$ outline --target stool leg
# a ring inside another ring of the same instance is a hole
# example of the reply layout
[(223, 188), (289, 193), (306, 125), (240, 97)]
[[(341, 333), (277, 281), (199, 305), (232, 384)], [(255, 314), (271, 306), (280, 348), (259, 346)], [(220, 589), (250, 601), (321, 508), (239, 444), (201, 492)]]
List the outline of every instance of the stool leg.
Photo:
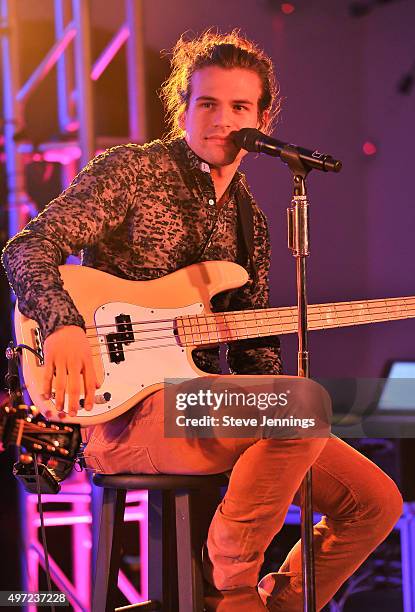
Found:
[(148, 596), (150, 600), (163, 601), (162, 575), (163, 567), (163, 550), (162, 527), (163, 514), (162, 509), (162, 492), (150, 490), (148, 492)]
[(201, 565), (201, 552), (199, 526), (196, 520), (191, 520), (194, 494), (187, 491), (177, 491), (175, 496), (176, 508), (177, 557), (178, 575), (179, 607), (179, 612), (201, 612), (203, 609), (203, 581)]
[(175, 543), (174, 500), (170, 491), (148, 490), (148, 523), (149, 527), (148, 546), (148, 591), (150, 601), (159, 601), (162, 605), (163, 612), (177, 612), (176, 548)]
[(103, 489), (103, 501), (99, 525), (99, 536), (95, 579), (93, 593), (92, 612), (113, 612), (116, 601), (117, 585), (121, 554), (121, 531), (124, 517), (126, 490)]

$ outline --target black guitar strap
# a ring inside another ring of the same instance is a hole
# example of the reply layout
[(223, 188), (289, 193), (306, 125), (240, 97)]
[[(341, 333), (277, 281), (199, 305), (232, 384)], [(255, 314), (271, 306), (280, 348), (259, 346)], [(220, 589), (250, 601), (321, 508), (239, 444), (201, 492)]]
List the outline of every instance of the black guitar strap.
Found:
[(237, 197), (238, 215), (238, 224), (239, 244), (244, 252), (243, 258), (248, 260), (254, 285), (258, 282), (258, 275), (254, 260), (254, 224), (253, 213), (250, 195), (242, 183), (241, 187), (238, 191)]

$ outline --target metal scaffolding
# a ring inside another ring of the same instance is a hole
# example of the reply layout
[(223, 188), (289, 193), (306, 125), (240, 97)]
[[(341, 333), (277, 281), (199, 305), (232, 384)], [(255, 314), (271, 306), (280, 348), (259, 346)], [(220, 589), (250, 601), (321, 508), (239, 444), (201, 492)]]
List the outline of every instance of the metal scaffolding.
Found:
[[(44, 512), (46, 534), (57, 540), (56, 527), (64, 526), (70, 530), (71, 544), (67, 554), (71, 559), (71, 577), (67, 575), (53, 555), (49, 551), (49, 565), (53, 582), (59, 590), (65, 593), (72, 609), (76, 612), (89, 612), (91, 608), (91, 595), (93, 580), (91, 558), (93, 548), (91, 523), (92, 519), (91, 511), (92, 495), (91, 487), (80, 473), (74, 473), (69, 480), (63, 483), (61, 492), (57, 495), (45, 494), (41, 498), (45, 505)], [(140, 577), (138, 585), (133, 585), (127, 575), (120, 569), (118, 578), (118, 587), (126, 599), (132, 604), (146, 601), (148, 597), (148, 566), (146, 562), (148, 551), (147, 543), (148, 521), (148, 497), (146, 491), (130, 491), (127, 496), (124, 518), (125, 523), (137, 523), (140, 546)], [(40, 535), (40, 517), (37, 505), (37, 494), (24, 494), (25, 511), (24, 548), (27, 573), (26, 590), (33, 592), (39, 592), (39, 578), (40, 570), (45, 568), (45, 556)], [(26, 612), (36, 612), (37, 606), (29, 605)]]
[(114, 144), (114, 139), (102, 137), (98, 143), (94, 130), (93, 81), (99, 79), (119, 50), (126, 44), (129, 134), (123, 139), (143, 143), (146, 139), (145, 74), (143, 32), (143, 0), (124, 0), (125, 21), (94, 63), (91, 57), (91, 20), (89, 0), (54, 0), (52, 20), (54, 24), (55, 38), (53, 45), (26, 81), (22, 84), (20, 76), (21, 59), (19, 55), (19, 21), (17, 15), (17, 4), (15, 0), (0, 0), (0, 29), (3, 76), (4, 141), (8, 191), (9, 235), (13, 235), (21, 229), (27, 219), (29, 199), (26, 192), (24, 180), (24, 164), (34, 150), (31, 142), (19, 143), (16, 137), (25, 125), (25, 107), (32, 93), (49, 72), (56, 66), (57, 71), (56, 100), (61, 135), (74, 135), (72, 140), (42, 143), (37, 150), (44, 154), (55, 152), (53, 159), (60, 160), (60, 153), (66, 169), (64, 183), (68, 182), (79, 168), (85, 165), (98, 149)]
[[(94, 62), (91, 56), (91, 29), (90, 0), (54, 0), (50, 26), (54, 28), (54, 43), (24, 83), (21, 78), (22, 59), (19, 50), (19, 23), (16, 0), (0, 0), (0, 32), (2, 61), (4, 128), (3, 132), (8, 194), (7, 202), (10, 237), (22, 229), (34, 208), (27, 194), (25, 182), (25, 164), (33, 159), (35, 153), (47, 161), (58, 161), (62, 163), (62, 187), (66, 187), (77, 171), (89, 161), (96, 151), (123, 141), (145, 142), (146, 138), (145, 75), (143, 32), (143, 0), (124, 0), (124, 7), (120, 1), (120, 10), (124, 9), (124, 22)], [(87, 479), (77, 477), (75, 486), (65, 483), (63, 495), (49, 501), (66, 502), (70, 491), (71, 509), (62, 514), (55, 512), (48, 515), (49, 527), (59, 524), (66, 524), (72, 528), (73, 552), (73, 581), (69, 580), (55, 562), (51, 568), (55, 584), (67, 593), (74, 610), (86, 612), (90, 609), (91, 560), (90, 547), (95, 548), (94, 531), (91, 526), (94, 505), (93, 492)], [(96, 137), (94, 130), (93, 82), (98, 80), (125, 43), (126, 47), (126, 72), (128, 96), (128, 134), (123, 138)], [(32, 94), (50, 71), (56, 67), (56, 102), (60, 133), (64, 139), (38, 144), (20, 140), (26, 124), (25, 110)], [(32, 496), (21, 495), (22, 522), (26, 533), (25, 558), (23, 562), (24, 587), (38, 591), (38, 568), (44, 565), (43, 553), (38, 538), (39, 519)], [(126, 520), (137, 520), (140, 524), (140, 549), (144, 557), (141, 564), (139, 592), (120, 571), (119, 587), (130, 602), (147, 599), (146, 524), (146, 495), (136, 493), (139, 508), (127, 509)]]

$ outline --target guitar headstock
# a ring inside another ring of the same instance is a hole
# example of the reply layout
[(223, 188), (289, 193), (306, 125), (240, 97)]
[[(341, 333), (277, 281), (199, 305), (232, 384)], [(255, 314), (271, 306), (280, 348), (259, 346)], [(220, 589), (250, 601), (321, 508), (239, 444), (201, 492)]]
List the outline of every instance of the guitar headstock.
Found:
[(35, 407), (22, 404), (17, 407), (9, 405), (6, 398), (0, 405), (0, 441), (4, 449), (10, 446), (23, 447), (28, 452), (36, 453), (48, 458), (52, 457), (70, 462), (75, 460), (81, 442), (81, 438), (79, 425), (48, 421), (43, 417)]

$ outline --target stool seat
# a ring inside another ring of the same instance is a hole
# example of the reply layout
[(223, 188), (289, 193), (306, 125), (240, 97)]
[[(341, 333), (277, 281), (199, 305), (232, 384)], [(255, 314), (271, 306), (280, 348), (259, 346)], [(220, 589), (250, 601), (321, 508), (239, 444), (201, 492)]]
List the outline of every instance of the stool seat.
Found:
[(93, 482), (96, 486), (114, 489), (139, 490), (165, 490), (194, 489), (199, 490), (209, 486), (228, 486), (229, 478), (227, 473), (207, 475), (155, 474), (110, 474), (96, 473), (93, 477)]
[(113, 474), (95, 473), (92, 484), (103, 489), (99, 526), (99, 536), (93, 596), (92, 612), (114, 612), (117, 596), (117, 581), (121, 558), (121, 537), (127, 490), (148, 490), (148, 573), (149, 600), (124, 609), (159, 610), (166, 612), (203, 612), (202, 546), (206, 538), (211, 519), (221, 499), (221, 488), (229, 483), (229, 473), (198, 475), (166, 474), (133, 474), (129, 473)]

